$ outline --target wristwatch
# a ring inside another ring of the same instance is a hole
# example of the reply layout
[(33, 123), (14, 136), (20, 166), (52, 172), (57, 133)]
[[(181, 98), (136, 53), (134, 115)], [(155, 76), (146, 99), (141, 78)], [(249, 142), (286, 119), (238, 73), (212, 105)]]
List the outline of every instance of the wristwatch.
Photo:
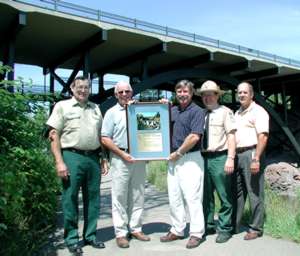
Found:
[(184, 155), (178, 150), (176, 150), (176, 154), (181, 157)]

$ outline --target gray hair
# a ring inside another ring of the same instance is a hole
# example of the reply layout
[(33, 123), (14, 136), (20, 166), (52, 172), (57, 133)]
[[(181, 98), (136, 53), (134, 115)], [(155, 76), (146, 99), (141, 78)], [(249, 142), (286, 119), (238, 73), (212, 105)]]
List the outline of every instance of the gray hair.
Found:
[(181, 88), (185, 87), (189, 87), (187, 88), (191, 91), (190, 92), (194, 93), (195, 89), (194, 90), (194, 85), (191, 81), (184, 79), (185, 80), (181, 80), (176, 84), (175, 88), (175, 92), (176, 91)]
[(80, 81), (88, 81), (89, 88), (91, 85), (91, 80), (88, 78), (84, 76), (79, 76), (75, 78), (71, 84), (70, 87), (73, 87), (71, 88), (75, 87), (79, 80)]
[(129, 83), (125, 81), (118, 81), (115, 86), (114, 88), (114, 92), (115, 94), (118, 93), (118, 88), (122, 85), (127, 85), (129, 88), (129, 90), (133, 91), (131, 86), (130, 83)]
[(239, 90), (239, 87), (242, 85), (247, 85), (247, 86), (249, 89), (250, 94), (253, 96), (254, 94), (254, 90), (252, 85), (248, 82), (242, 82), (238, 85), (237, 89)]

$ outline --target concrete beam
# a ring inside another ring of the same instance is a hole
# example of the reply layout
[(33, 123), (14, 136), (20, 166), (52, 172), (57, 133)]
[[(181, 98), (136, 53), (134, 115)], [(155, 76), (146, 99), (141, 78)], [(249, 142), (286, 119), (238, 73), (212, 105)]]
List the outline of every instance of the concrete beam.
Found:
[(107, 31), (105, 30), (101, 30), (94, 35), (80, 43), (80, 44), (63, 55), (58, 57), (56, 60), (51, 63), (46, 64), (45, 66), (51, 68), (56, 68), (60, 65), (64, 63), (71, 58), (79, 54), (82, 54), (103, 43), (107, 41)]
[(93, 71), (93, 73), (99, 73), (103, 74), (111, 72), (116, 69), (123, 68), (121, 67), (127, 66), (127, 65), (137, 61), (142, 60), (152, 55), (160, 53), (166, 53), (167, 51), (167, 43), (164, 42), (159, 44), (143, 50), (134, 54), (118, 60), (110, 64), (105, 67), (98, 70)]
[(267, 69), (255, 72), (251, 72), (244, 74), (235, 76), (235, 78), (239, 79), (240, 80), (251, 80), (264, 77), (280, 74), (280, 68), (278, 67), (275, 68)]

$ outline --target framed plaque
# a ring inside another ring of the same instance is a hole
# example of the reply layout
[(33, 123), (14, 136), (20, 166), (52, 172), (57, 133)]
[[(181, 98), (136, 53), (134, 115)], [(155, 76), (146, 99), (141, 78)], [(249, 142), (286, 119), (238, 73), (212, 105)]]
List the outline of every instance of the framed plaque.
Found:
[(161, 103), (141, 103), (129, 104), (126, 108), (127, 124), (127, 131), (128, 147), (130, 155), (134, 157), (137, 160), (157, 160), (168, 159), (171, 151), (170, 122), (170, 105)]

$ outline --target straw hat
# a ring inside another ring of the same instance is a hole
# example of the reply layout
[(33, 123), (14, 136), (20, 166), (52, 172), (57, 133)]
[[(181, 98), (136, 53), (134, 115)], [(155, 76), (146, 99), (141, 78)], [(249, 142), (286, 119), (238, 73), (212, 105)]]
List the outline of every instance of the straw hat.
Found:
[(215, 92), (219, 95), (225, 94), (224, 93), (224, 91), (220, 89), (220, 88), (214, 81), (208, 80), (207, 81), (203, 83), (199, 91), (198, 89), (197, 92), (200, 96), (205, 92)]

